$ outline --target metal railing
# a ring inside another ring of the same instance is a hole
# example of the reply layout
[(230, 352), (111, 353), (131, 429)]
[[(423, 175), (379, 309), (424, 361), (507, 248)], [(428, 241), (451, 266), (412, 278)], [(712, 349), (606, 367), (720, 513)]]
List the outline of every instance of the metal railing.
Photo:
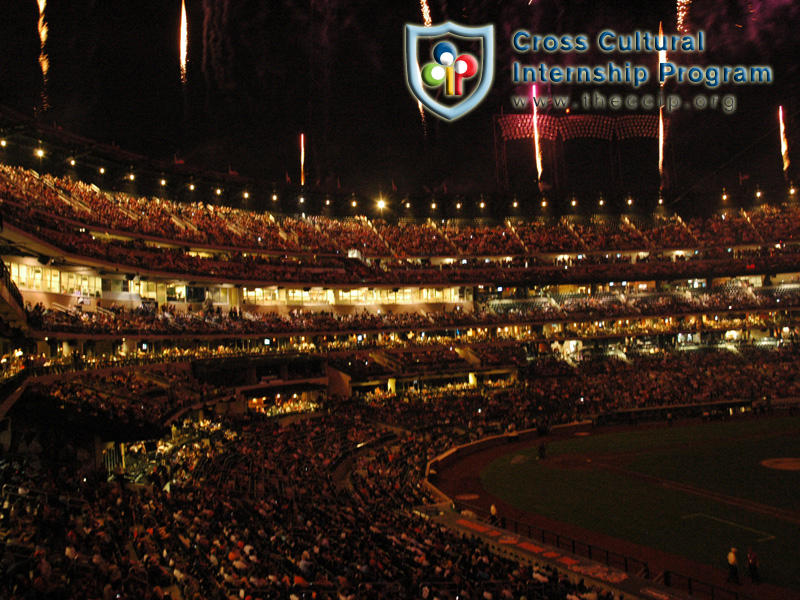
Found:
[[(499, 517), (494, 524), (505, 530), (571, 553), (578, 556), (582, 556), (610, 567), (622, 570), (630, 574), (646, 579), (650, 578), (649, 565), (644, 561), (566, 536), (528, 523), (524, 523), (507, 517)], [(462, 502), (456, 501), (455, 505), (457, 510), (467, 509), (475, 513), (478, 517), (487, 522), (490, 515), (488, 511), (479, 507)]]
[(683, 591), (694, 597), (712, 600), (756, 600), (752, 597), (741, 593), (735, 590), (724, 588), (714, 584), (691, 577), (672, 571), (666, 570), (659, 577), (665, 586), (679, 591)]

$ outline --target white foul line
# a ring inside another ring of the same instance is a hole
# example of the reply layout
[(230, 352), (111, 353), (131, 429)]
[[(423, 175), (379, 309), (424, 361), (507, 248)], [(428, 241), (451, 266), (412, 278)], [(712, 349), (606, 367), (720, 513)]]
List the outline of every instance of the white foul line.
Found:
[(736, 523), (701, 513), (699, 513), (683, 516), (682, 519), (686, 519), (698, 517), (702, 517), (710, 519), (752, 532), (765, 535), (766, 537), (756, 540), (758, 542), (768, 541), (776, 538), (776, 536), (763, 531), (756, 530)]

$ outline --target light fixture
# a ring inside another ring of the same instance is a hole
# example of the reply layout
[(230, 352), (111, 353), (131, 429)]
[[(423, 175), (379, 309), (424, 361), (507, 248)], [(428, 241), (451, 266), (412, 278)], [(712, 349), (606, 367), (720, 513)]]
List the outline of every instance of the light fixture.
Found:
[(191, 185), (190, 183), (189, 189), (192, 191), (196, 190), (195, 189), (195, 185), (192, 183)]
[(406, 206), (406, 209), (410, 209), (411, 205), (410, 206), (410, 202), (407, 202), (405, 206)]
[(461, 208), (461, 203), (457, 203), (456, 207), (459, 211)]
[(278, 198), (277, 194), (273, 194), (272, 196), (272, 200), (277, 202)]
[(577, 202), (574, 198), (571, 203), (572, 207), (575, 207), (577, 204)]
[(102, 167), (99, 169), (99, 173), (101, 174), (105, 174), (105, 169), (106, 168)]
[(71, 166), (75, 166), (76, 162), (74, 159), (70, 159), (70, 164)]
[(0, 140), (0, 147), (6, 148), (7, 142), (5, 139), (1, 139), (3, 140)]
[(40, 148), (36, 150), (36, 156), (40, 158), (44, 157), (44, 153), (43, 149)]
[(305, 202), (304, 197), (301, 196), (299, 199), (299, 203), (303, 204)]
[(247, 199), (251, 196), (250, 195), (248, 191), (244, 191), (243, 196), (246, 200)]
[(518, 207), (518, 201), (514, 201), (513, 203), (513, 207), (516, 208)]
[(436, 204), (434, 201), (431, 205), (431, 209), (435, 210), (436, 208)]
[(160, 181), (160, 185), (163, 187), (166, 186), (166, 182), (167, 183), (165, 179), (161, 179)]
[(382, 199), (380, 199), (377, 204), (378, 208), (381, 210), (383, 210), (384, 209), (386, 205), (384, 200)]
[(542, 208), (546, 208), (547, 206), (547, 201), (545, 200), (543, 200), (541, 204)]
[(480, 203), (480, 208), (483, 209), (485, 208), (485, 203), (483, 202)]
[(357, 205), (357, 202), (358, 201), (354, 200), (352, 202), (352, 206), (354, 209)]
[(601, 198), (599, 201), (599, 205), (602, 206), (604, 205), (604, 199)]
[(135, 179), (135, 175), (132, 173), (130, 173), (128, 177), (130, 181), (134, 181)]
[(215, 192), (217, 196), (221, 195), (222, 191), (220, 188), (216, 188)]

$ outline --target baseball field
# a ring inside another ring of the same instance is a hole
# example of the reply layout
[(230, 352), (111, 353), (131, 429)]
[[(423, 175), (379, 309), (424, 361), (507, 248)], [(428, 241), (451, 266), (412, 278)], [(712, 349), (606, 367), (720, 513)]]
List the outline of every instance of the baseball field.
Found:
[(506, 454), (490, 463), (479, 475), (486, 492), (517, 509), (724, 570), (728, 549), (737, 547), (742, 576), (745, 581), (747, 549), (751, 546), (759, 555), (761, 576), (765, 581), (800, 593), (800, 435), (800, 416), (753, 418), (604, 433), (601, 428), (549, 443), (546, 458), (539, 460), (536, 446)]

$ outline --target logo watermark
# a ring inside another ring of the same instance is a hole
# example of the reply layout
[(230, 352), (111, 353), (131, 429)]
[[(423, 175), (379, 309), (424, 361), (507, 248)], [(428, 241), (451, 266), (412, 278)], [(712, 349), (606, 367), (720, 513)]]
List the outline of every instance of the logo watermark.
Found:
[(718, 110), (727, 114), (735, 113), (737, 106), (737, 97), (732, 94), (707, 94), (699, 93), (686, 97), (675, 93), (665, 94), (605, 94), (595, 91), (586, 91), (575, 97), (568, 95), (545, 95), (533, 97), (516, 95), (511, 97), (512, 108), (519, 110), (528, 110), (533, 103), (538, 110), (553, 109), (568, 112), (613, 110), (646, 111), (664, 109), (668, 114), (680, 110)]
[[(407, 84), (411, 92), (429, 111), (446, 120), (453, 120), (463, 116), (476, 107), (487, 95), (492, 85), (494, 74), (494, 28), (492, 24), (481, 27), (467, 27), (451, 22), (447, 22), (433, 27), (424, 27), (407, 24), (405, 30), (405, 60)], [(418, 44), (421, 39), (435, 39), (447, 35), (469, 41), (479, 41), (482, 46), (482, 61), (469, 54), (458, 55), (455, 44), (441, 40), (434, 48), (432, 54), (433, 62), (428, 62), (420, 69), (418, 57)], [(428, 93), (425, 87), (437, 89), (444, 85), (445, 100), (462, 100), (454, 104), (446, 104), (439, 102)], [(480, 71), (477, 84), (471, 92), (465, 91), (464, 80), (475, 78)]]

